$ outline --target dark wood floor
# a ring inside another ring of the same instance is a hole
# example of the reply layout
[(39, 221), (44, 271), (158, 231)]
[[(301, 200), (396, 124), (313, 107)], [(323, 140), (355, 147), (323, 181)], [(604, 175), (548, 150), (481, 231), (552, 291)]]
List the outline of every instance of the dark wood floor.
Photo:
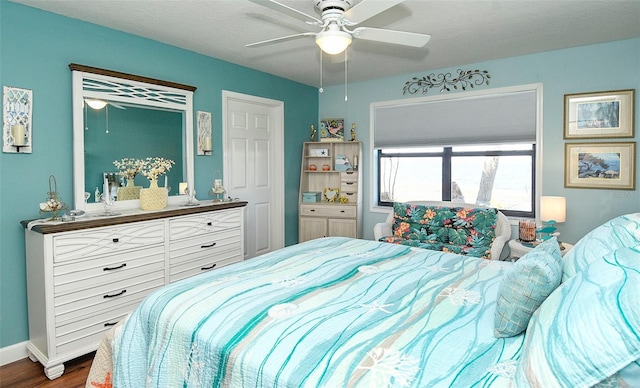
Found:
[(49, 380), (44, 373), (42, 365), (37, 362), (33, 362), (28, 358), (11, 363), (0, 367), (0, 388), (34, 388), (38, 387), (53, 388), (75, 388), (84, 387), (92, 362), (95, 352), (94, 352), (65, 363), (65, 370), (62, 376), (54, 380)]

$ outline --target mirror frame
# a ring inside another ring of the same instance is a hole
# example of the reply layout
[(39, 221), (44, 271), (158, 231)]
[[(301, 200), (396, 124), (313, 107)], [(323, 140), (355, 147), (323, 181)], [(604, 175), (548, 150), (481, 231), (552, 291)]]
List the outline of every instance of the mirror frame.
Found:
[[(183, 154), (187, 183), (188, 187), (194, 187), (193, 112), (193, 95), (196, 87), (140, 76), (82, 65), (72, 63), (68, 65), (72, 72), (73, 133), (74, 201), (74, 208), (79, 210), (94, 211), (103, 211), (103, 205), (99, 203), (86, 203), (84, 197), (85, 190), (84, 141), (84, 118), (83, 111), (85, 98), (105, 100), (134, 104), (147, 107), (183, 112), (183, 125), (182, 130), (184, 138)], [(129, 200), (125, 201), (115, 201), (112, 209), (130, 209), (139, 208), (139, 200)], [(169, 204), (178, 204), (182, 195), (169, 196)]]

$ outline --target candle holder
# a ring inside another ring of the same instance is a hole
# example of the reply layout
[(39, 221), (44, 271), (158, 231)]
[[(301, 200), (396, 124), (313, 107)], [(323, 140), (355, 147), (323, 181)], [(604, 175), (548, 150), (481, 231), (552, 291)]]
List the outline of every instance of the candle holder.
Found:
[(519, 220), (519, 240), (522, 242), (531, 243), (536, 241), (536, 234), (537, 230), (535, 221), (531, 220)]
[(213, 202), (221, 202), (225, 201), (225, 197), (226, 191), (222, 185), (222, 180), (220, 179), (215, 179), (214, 182), (214, 187), (209, 191), (209, 195), (212, 195), (214, 198)]
[(40, 203), (40, 213), (53, 212), (52, 217), (47, 221), (55, 221), (60, 219), (57, 211), (63, 210), (67, 210), (69, 209), (68, 205), (63, 202), (57, 191), (57, 183), (55, 177), (52, 175), (50, 175), (49, 180), (49, 189), (48, 196), (45, 202)]

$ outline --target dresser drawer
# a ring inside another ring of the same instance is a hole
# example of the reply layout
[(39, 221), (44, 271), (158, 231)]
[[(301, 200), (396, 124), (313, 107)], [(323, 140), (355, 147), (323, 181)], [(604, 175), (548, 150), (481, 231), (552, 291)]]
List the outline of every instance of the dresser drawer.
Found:
[(165, 267), (164, 244), (140, 251), (128, 252), (124, 254), (91, 259), (67, 264), (54, 266), (53, 270), (54, 295), (59, 295), (77, 291), (89, 290), (103, 284), (109, 284), (124, 279), (142, 275)]
[(143, 248), (150, 245), (164, 243), (164, 223), (160, 221), (155, 221), (100, 228), (62, 234), (53, 238), (54, 264), (104, 254), (124, 253), (131, 250)]
[(240, 251), (242, 238), (241, 231), (238, 227), (237, 229), (228, 230), (176, 241), (170, 243), (170, 266), (195, 258), (208, 257), (216, 258), (219, 252), (231, 250)]
[(340, 188), (341, 194), (346, 192), (350, 192), (353, 193), (358, 191), (358, 186), (357, 182), (346, 182), (342, 181), (341, 184)]
[(222, 210), (203, 214), (174, 218), (169, 221), (170, 237), (170, 241), (178, 240), (183, 238), (206, 234), (214, 232), (221, 231), (233, 228), (240, 228), (241, 224), (241, 212), (237, 210)]
[(218, 251), (214, 256), (205, 256), (197, 258), (192, 258), (170, 266), (170, 282), (174, 282), (182, 279), (222, 267), (234, 263), (239, 262), (243, 260), (243, 255), (241, 249), (231, 248), (233, 249), (222, 250)]
[(113, 282), (88, 289), (54, 297), (55, 315), (55, 323), (59, 324), (73, 320), (77, 320), (85, 316), (93, 315), (116, 307), (121, 304), (128, 304), (135, 300), (139, 300), (150, 292), (164, 285), (165, 281), (165, 274), (164, 267), (148, 273), (139, 275), (135, 274), (131, 274), (132, 277)]
[(357, 182), (358, 180), (358, 173), (354, 171), (350, 171), (346, 172), (341, 172), (340, 176), (341, 182)]
[(358, 198), (358, 194), (354, 192), (342, 192), (340, 193), (341, 197), (345, 197), (348, 199), (348, 203), (353, 203), (353, 204), (357, 203)]
[(356, 207), (347, 205), (300, 205), (300, 216), (310, 216), (333, 217), (346, 217), (344, 218), (356, 217)]
[(96, 350), (105, 332), (128, 314), (135, 309), (142, 299), (141, 298), (128, 304), (121, 304), (112, 310), (104, 311), (99, 314), (63, 324), (56, 325), (55, 330), (55, 347), (58, 354), (76, 350), (80, 348), (92, 347)]

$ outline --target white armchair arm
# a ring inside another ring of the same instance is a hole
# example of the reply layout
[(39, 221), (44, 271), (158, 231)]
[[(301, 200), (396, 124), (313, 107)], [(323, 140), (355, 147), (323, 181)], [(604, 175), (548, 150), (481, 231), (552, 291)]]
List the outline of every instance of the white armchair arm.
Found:
[(381, 237), (390, 236), (392, 235), (392, 226), (389, 224), (385, 222), (381, 223), (378, 223), (374, 225), (374, 237), (377, 242)]

